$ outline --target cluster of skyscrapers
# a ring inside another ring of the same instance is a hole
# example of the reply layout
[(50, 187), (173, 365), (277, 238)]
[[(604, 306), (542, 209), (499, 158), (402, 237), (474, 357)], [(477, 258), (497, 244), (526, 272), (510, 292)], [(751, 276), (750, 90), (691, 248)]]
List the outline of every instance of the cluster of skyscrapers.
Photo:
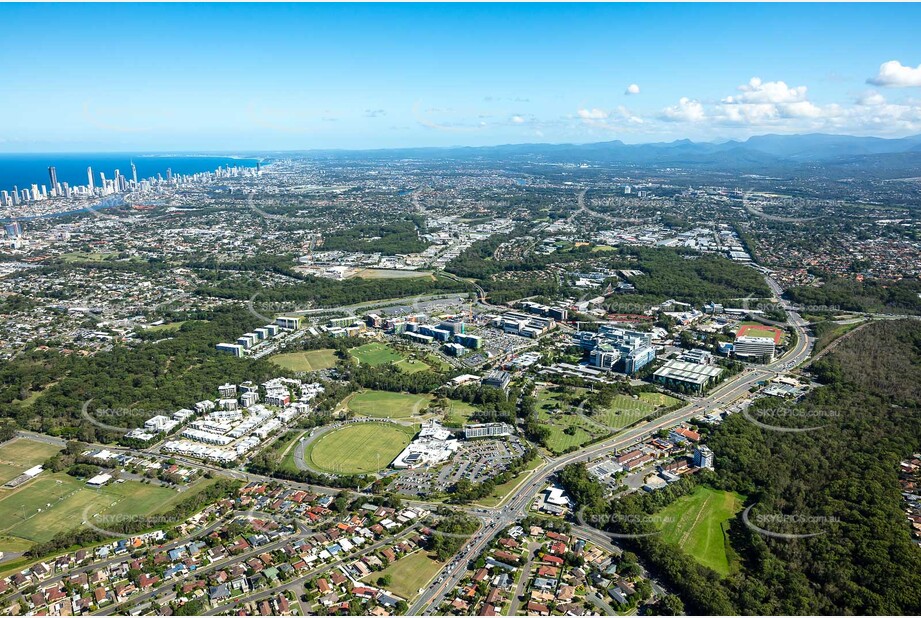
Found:
[(48, 167), (49, 185), (33, 183), (30, 188), (21, 188), (14, 186), (12, 192), (5, 190), (0, 191), (0, 205), (8, 207), (55, 198), (88, 198), (105, 196), (137, 190), (146, 191), (158, 186), (180, 186), (187, 183), (218, 178), (229, 178), (250, 174), (257, 175), (260, 171), (259, 165), (256, 169), (234, 166), (220, 167), (214, 172), (203, 172), (185, 175), (173, 175), (171, 168), (167, 168), (165, 177), (158, 172), (157, 176), (139, 180), (136, 165), (130, 161), (131, 173), (130, 178), (122, 174), (118, 168), (114, 172), (114, 178), (107, 178), (104, 172), (99, 172), (97, 180), (91, 166), (87, 167), (87, 184), (72, 186), (65, 182), (59, 182), (55, 166)]

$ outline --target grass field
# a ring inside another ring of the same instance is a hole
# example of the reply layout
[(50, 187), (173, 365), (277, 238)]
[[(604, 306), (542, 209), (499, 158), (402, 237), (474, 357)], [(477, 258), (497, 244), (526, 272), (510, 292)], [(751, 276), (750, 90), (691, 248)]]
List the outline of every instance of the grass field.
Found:
[[(547, 389), (541, 389), (537, 395), (537, 413), (539, 421), (550, 429), (551, 433), (546, 445), (549, 450), (556, 454), (561, 453), (574, 446), (580, 446), (608, 434), (606, 430), (579, 414), (570, 414), (572, 406), (562, 401), (559, 394)], [(567, 428), (573, 428), (574, 433), (570, 434), (566, 433)]]
[(308, 435), (309, 431), (291, 431), (291, 436), (289, 440), (282, 436), (273, 446), (279, 454), (284, 453), (278, 468), (295, 473), (299, 471), (294, 456), (298, 443), (302, 437)]
[(411, 374), (429, 370), (432, 368), (426, 363), (417, 359), (404, 359), (394, 363), (395, 366), (405, 373)]
[(404, 356), (386, 344), (379, 342), (373, 342), (352, 349), (348, 352), (360, 363), (375, 366), (382, 365), (403, 360)]
[(737, 332), (737, 336), (750, 336), (774, 339), (776, 345), (780, 343), (783, 335), (783, 331), (777, 328), (756, 323), (743, 323)]
[(405, 600), (410, 601), (416, 597), (419, 589), (425, 587), (440, 571), (444, 566), (445, 562), (439, 562), (424, 551), (417, 551), (394, 562), (381, 571), (375, 572), (363, 578), (364, 582), (376, 585), (378, 578), (390, 574), (391, 582), (387, 589)]
[(363, 423), (344, 426), (321, 436), (309, 444), (305, 450), (305, 459), (311, 466), (319, 471), (342, 474), (363, 474), (377, 471), (387, 466), (409, 443), (415, 433), (414, 429), (396, 425), (379, 423)]
[(728, 523), (742, 508), (743, 498), (735, 493), (720, 491), (700, 486), (692, 494), (682, 497), (658, 513), (660, 527), (663, 540), (679, 547), (701, 564), (710, 568), (724, 577), (733, 570), (734, 556), (725, 533)]
[(472, 405), (462, 401), (456, 400), (449, 400), (449, 406), (445, 415), (445, 424), (454, 427), (460, 427), (468, 422), (472, 414), (476, 412), (477, 408)]
[(362, 269), (353, 275), (354, 277), (370, 279), (400, 279), (428, 277), (430, 279), (435, 279), (432, 275), (431, 271), (415, 271), (387, 269), (372, 269)]
[(61, 255), (62, 260), (66, 262), (100, 262), (116, 258), (118, 254), (114, 252), (103, 253), (99, 252), (72, 252)]
[(6, 483), (28, 469), (43, 462), (61, 451), (60, 447), (24, 438), (17, 438), (0, 447), (0, 484)]
[(151, 332), (173, 332), (178, 331), (181, 327), (186, 321), (180, 321), (178, 322), (166, 323), (149, 327), (147, 330)]
[(610, 408), (602, 412), (596, 412), (591, 416), (595, 420), (614, 429), (621, 429), (641, 420), (661, 407), (667, 407), (673, 405), (679, 401), (678, 399), (658, 393), (640, 393), (636, 399), (631, 396), (622, 394), (614, 396)]
[[(574, 407), (565, 401), (562, 394), (554, 392), (548, 388), (539, 390), (537, 396), (537, 411), (539, 420), (551, 430), (551, 436), (547, 443), (547, 448), (557, 454), (561, 453), (574, 446), (580, 446), (608, 433), (605, 429), (599, 426), (598, 420), (592, 421), (579, 414), (573, 413)], [(567, 434), (565, 430), (571, 427), (576, 431), (571, 435)], [(577, 394), (584, 389), (576, 389)]]
[[(190, 489), (180, 492), (173, 489), (131, 481), (109, 485), (99, 489), (87, 488), (84, 481), (62, 473), (52, 474), (44, 473), (39, 478), (15, 490), (4, 491), (0, 500), (0, 534), (11, 537), (11, 547), (17, 539), (33, 542), (47, 541), (57, 533), (79, 527), (82, 521), (92, 521), (97, 514), (139, 516), (163, 512), (172, 507), (174, 503), (200, 490), (212, 481), (200, 481)], [(1, 540), (0, 551), (12, 551)]]
[(316, 371), (333, 367), (338, 360), (333, 349), (320, 349), (316, 350), (302, 351), (277, 354), (270, 356), (268, 360), (283, 368), (293, 371), (304, 372)]
[(408, 418), (422, 413), (431, 401), (432, 397), (426, 394), (419, 395), (372, 390), (367, 390), (354, 394), (347, 399), (347, 408), (359, 416), (367, 416), (375, 418)]

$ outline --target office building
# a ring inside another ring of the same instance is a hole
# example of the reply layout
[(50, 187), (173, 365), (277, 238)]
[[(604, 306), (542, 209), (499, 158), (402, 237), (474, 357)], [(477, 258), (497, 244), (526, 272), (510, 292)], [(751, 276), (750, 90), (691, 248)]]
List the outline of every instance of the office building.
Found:
[(486, 423), (467, 425), (464, 428), (465, 439), (474, 439), (488, 437), (499, 437), (508, 436), (514, 433), (514, 428), (510, 425), (506, 423)]
[[(655, 349), (652, 344), (652, 334), (647, 332), (631, 331), (609, 325), (602, 325), (597, 332), (591, 332), (583, 331), (576, 334), (576, 342), (582, 349), (590, 352), (590, 362), (595, 366), (615, 369), (629, 375), (640, 370), (655, 358)], [(597, 348), (608, 354), (591, 354)], [(620, 357), (614, 360), (611, 353), (616, 351)], [(617, 364), (605, 365), (612, 362)]]
[(742, 336), (735, 339), (733, 349), (735, 356), (751, 359), (762, 359), (768, 362), (773, 358), (775, 351), (775, 340), (771, 337)]
[(714, 456), (712, 450), (705, 445), (700, 445), (695, 448), (693, 459), (695, 466), (699, 468), (712, 469), (714, 468)]
[(242, 357), (244, 354), (244, 347), (241, 345), (229, 343), (220, 343), (215, 346), (218, 351), (230, 353), (237, 357)]
[(503, 390), (507, 388), (510, 382), (511, 378), (510, 374), (507, 372), (499, 370), (495, 370), (483, 379), (482, 384), (486, 386), (503, 389)]
[(718, 378), (724, 370), (720, 366), (686, 362), (675, 360), (671, 360), (653, 374), (654, 380), (669, 387), (689, 390), (693, 392), (702, 392)]
[(457, 343), (465, 347), (476, 350), (482, 348), (483, 344), (483, 340), (482, 337), (476, 335), (456, 334), (453, 339)]
[(5, 224), (4, 228), (7, 234), (11, 238), (18, 238), (22, 236), (22, 231), (21, 224), (17, 221), (13, 221), (13, 222)]
[(284, 329), (291, 330), (298, 330), (301, 325), (302, 318), (298, 317), (286, 317), (282, 316), (280, 317), (276, 317), (275, 322), (276, 325)]
[(468, 352), (468, 349), (461, 345), (457, 343), (448, 343), (444, 345), (444, 350), (448, 355), (458, 357), (462, 356)]
[(52, 189), (52, 192), (57, 193), (58, 182), (57, 179), (56, 169), (54, 166), (50, 166), (48, 169), (50, 181), (50, 185)]

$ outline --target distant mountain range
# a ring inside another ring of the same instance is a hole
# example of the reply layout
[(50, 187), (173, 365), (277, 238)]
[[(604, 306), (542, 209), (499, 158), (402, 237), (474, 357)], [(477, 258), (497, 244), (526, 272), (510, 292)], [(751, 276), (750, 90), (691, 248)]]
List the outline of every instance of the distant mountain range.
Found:
[[(365, 151), (360, 154), (382, 158), (461, 159), (502, 160), (518, 162), (575, 163), (694, 167), (715, 169), (752, 170), (775, 167), (779, 171), (792, 171), (804, 167), (841, 168), (851, 173), (864, 167), (874, 170), (873, 175), (894, 176), (916, 172), (921, 176), (921, 135), (895, 139), (823, 134), (781, 135), (768, 134), (741, 141), (733, 140), (719, 143), (695, 142), (686, 139), (666, 143), (626, 144), (621, 141), (575, 144), (528, 143), (481, 147), (411, 148)], [(359, 152), (315, 152), (316, 155), (349, 156)]]

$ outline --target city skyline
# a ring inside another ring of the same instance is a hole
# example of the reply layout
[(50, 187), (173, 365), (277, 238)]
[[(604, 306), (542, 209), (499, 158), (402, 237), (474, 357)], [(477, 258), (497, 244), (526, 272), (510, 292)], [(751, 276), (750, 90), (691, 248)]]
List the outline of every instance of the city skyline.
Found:
[[(389, 6), (247, 5), (4, 5), (0, 12), (7, 29), (0, 45), (0, 56), (17, 59), (0, 67), (0, 79), (19, 93), (0, 102), (0, 152), (124, 152), (361, 149), (543, 142), (587, 143), (614, 140), (640, 144), (675, 140), (722, 141), (770, 133), (828, 133), (898, 137), (921, 133), (921, 60), (914, 39), (921, 8), (902, 5), (689, 6), (685, 5), (393, 5)], [(95, 36), (93, 26), (105, 20), (146, 25)], [(866, 28), (868, 23), (886, 23), (886, 28)]]

